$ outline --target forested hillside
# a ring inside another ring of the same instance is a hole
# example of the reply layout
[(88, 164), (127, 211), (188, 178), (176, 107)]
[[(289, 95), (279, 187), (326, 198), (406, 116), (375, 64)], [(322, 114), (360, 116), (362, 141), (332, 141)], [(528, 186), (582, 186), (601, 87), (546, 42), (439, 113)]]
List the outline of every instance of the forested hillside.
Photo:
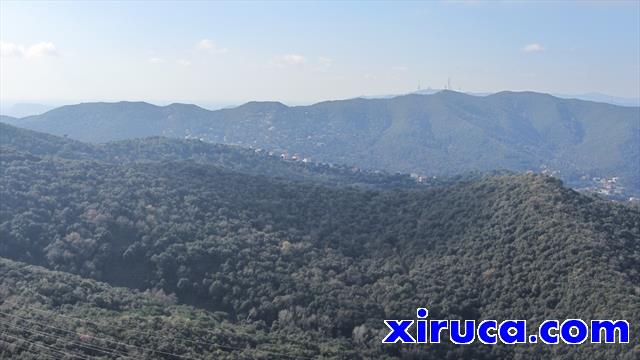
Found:
[(288, 107), (275, 102), (253, 102), (231, 109), (211, 111), (192, 105), (176, 104), (160, 107), (145, 103), (88, 103), (58, 108), (41, 115), (12, 120), (11, 124), (91, 142), (101, 142), (151, 136), (196, 137), (209, 142), (253, 146), (309, 156), (319, 161), (355, 165), (360, 167), (433, 176), (456, 175), (464, 172), (503, 169), (517, 171), (553, 172), (572, 186), (589, 186), (595, 178), (613, 178), (631, 194), (640, 194), (640, 108), (557, 98), (549, 95), (530, 92), (504, 92), (486, 96), (473, 96), (447, 90), (430, 95), (409, 95), (386, 99), (356, 99), (323, 102), (309, 106)]
[[(72, 160), (90, 159), (117, 164), (127, 163), (187, 160), (203, 164), (213, 165), (246, 174), (265, 176), (290, 180), (308, 181), (327, 184), (375, 188), (418, 187), (417, 179), (401, 173), (392, 174), (382, 171), (368, 171), (351, 166), (295, 160), (283, 160), (279, 153), (269, 152), (259, 149), (248, 149), (242, 147), (207, 143), (194, 139), (189, 140), (160, 137), (120, 141), (103, 144), (88, 144), (70, 139), (24, 129), (0, 123), (0, 145), (11, 151), (18, 151), (46, 157), (52, 156)], [(441, 185), (455, 180), (455, 178), (425, 178), (419, 185), (424, 187)], [(467, 173), (465, 177), (476, 176)]]
[(60, 272), (56, 272), (0, 258), (0, 322), (4, 331), (0, 348), (0, 358), (23, 359), (48, 358), (43, 352), (61, 359), (93, 358), (180, 359), (268, 359), (272, 358), (293, 359), (309, 359), (322, 356), (348, 359), (357, 355), (346, 340), (307, 335), (294, 336), (290, 332), (260, 328), (252, 324), (229, 321), (226, 313), (210, 312), (177, 303), (175, 296), (156, 290), (140, 292), (132, 289), (112, 287), (106, 284)]
[[(639, 354), (637, 344), (565, 346), (497, 346), (469, 345), (381, 346), (380, 341), (386, 332), (382, 319), (413, 317), (416, 307), (429, 307), (431, 319), (528, 319), (534, 324), (546, 318), (627, 319), (633, 326), (632, 335), (640, 332), (640, 215), (638, 209), (581, 195), (562, 186), (560, 180), (540, 175), (488, 176), (432, 188), (368, 189), (330, 186), (250, 174), (202, 162), (180, 160), (119, 162), (92, 157), (93, 146), (76, 143), (29, 152), (18, 144), (3, 140), (0, 189), (0, 256), (133, 289), (159, 289), (192, 312), (216, 329), (226, 325), (208, 319), (217, 315), (240, 330), (249, 327), (261, 333), (247, 351), (259, 347), (301, 355), (351, 358), (355, 357), (486, 358), (525, 356), (569, 358), (589, 357), (633, 359)], [(8, 270), (8, 274), (40, 294), (35, 298), (49, 310), (63, 310), (78, 314), (101, 313), (105, 307), (115, 319), (105, 318), (114, 335), (132, 306), (119, 307), (99, 302), (85, 304), (72, 294), (85, 280), (67, 275), (68, 287), (51, 291), (38, 279)], [(290, 351), (285, 339), (275, 346), (266, 345), (283, 334), (300, 335), (305, 343)], [(181, 315), (175, 323), (159, 325), (164, 331), (182, 334)], [(176, 343), (167, 344), (172, 351), (198, 351)], [(84, 158), (50, 156), (66, 152), (88, 154)], [(242, 344), (231, 335), (216, 339), (229, 344)], [(155, 341), (144, 338), (135, 345), (154, 348)], [(135, 312), (159, 311), (152, 303)], [(339, 354), (309, 342), (341, 349)], [(121, 145), (118, 151), (134, 151), (128, 146)], [(2, 269), (19, 265), (4, 262)]]

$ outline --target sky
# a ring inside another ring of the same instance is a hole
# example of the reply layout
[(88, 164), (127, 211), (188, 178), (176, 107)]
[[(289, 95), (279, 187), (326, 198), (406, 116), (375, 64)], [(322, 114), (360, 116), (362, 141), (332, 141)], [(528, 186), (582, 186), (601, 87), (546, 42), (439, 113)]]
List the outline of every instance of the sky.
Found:
[(88, 101), (147, 101), (156, 103), (187, 102), (206, 104), (236, 104), (253, 100), (272, 100), (295, 104), (374, 95), (407, 93), (420, 88), (443, 88), (450, 79), (453, 90), (484, 92), (508, 90), (574, 94), (597, 92), (624, 97), (640, 97), (640, 1), (559, 2), (459, 1), (400, 2), (97, 2), (30, 2), (1, 0), (0, 5), (0, 102), (70, 103)]

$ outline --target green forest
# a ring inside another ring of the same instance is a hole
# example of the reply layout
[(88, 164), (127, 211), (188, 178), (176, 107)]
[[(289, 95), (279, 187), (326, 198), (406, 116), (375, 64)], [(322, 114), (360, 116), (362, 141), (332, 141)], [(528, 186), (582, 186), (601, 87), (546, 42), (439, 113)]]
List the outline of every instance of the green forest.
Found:
[[(390, 358), (419, 359), (560, 358), (637, 358), (640, 354), (640, 216), (639, 207), (579, 194), (554, 177), (532, 174), (473, 174), (419, 184), (407, 175), (365, 171), (346, 166), (287, 162), (252, 150), (185, 140), (154, 138), (93, 145), (2, 125), (0, 132), (0, 308), (4, 333), (28, 339), (30, 344), (9, 338), (0, 357), (37, 360), (38, 346), (58, 348), (60, 358), (160, 358), (165, 359), (270, 358)], [(626, 319), (633, 325), (631, 344), (569, 346), (536, 344), (507, 346), (433, 344), (414, 346), (380, 344), (386, 332), (383, 319), (413, 318), (417, 307), (429, 307), (431, 319), (526, 319), (535, 324), (547, 318)]]

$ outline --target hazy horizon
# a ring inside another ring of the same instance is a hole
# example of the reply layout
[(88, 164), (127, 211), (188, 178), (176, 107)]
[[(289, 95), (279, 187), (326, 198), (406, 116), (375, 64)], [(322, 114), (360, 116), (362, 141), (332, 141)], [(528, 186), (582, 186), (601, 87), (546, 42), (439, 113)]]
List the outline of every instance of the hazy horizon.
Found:
[[(192, 100), (181, 101), (161, 100), (112, 99), (97, 99), (60, 101), (54, 101), (40, 100), (36, 101), (0, 100), (0, 115), (5, 115), (19, 117), (37, 115), (61, 106), (103, 102), (107, 103), (130, 102), (143, 102), (158, 106), (165, 106), (178, 103), (196, 105), (202, 108), (213, 111), (228, 108), (233, 108), (252, 101), (265, 102), (273, 101), (278, 102), (290, 107), (313, 105), (325, 101), (338, 101), (358, 98), (375, 99), (388, 98), (413, 94), (427, 95), (429, 94), (418, 91), (404, 93), (390, 94), (363, 95), (350, 98), (338, 99), (330, 99), (308, 102), (288, 102), (275, 99), (261, 100), (252, 100), (233, 102), (223, 102)], [(631, 106), (636, 107), (640, 106), (640, 98), (629, 98), (612, 96), (612, 95), (595, 92), (580, 94), (559, 94), (544, 92), (537, 92), (561, 98), (600, 102), (621, 106)], [(502, 90), (494, 92), (470, 92), (462, 91), (462, 93), (473, 96), (486, 96), (501, 92), (528, 92), (531, 90)], [(431, 91), (435, 93), (449, 89), (422, 89), (422, 91)], [(15, 114), (15, 111), (22, 112), (26, 112), (23, 114)], [(41, 108), (41, 112), (35, 109)], [(14, 108), (19, 106), (20, 110)]]
[(636, 2), (543, 3), (443, 2), (415, 3), (211, 3), (207, 2), (165, 3), (90, 3), (20, 2), (3, 1), (0, 5), (1, 75), (3, 79), (0, 97), (1, 102), (65, 103), (127, 100), (227, 104), (272, 100), (290, 104), (307, 104), (327, 100), (409, 93), (420, 88), (445, 88), (465, 92), (532, 91), (556, 94), (582, 94), (595, 92), (623, 98), (640, 98), (637, 81), (640, 77), (640, 22), (637, 15), (640, 5)]

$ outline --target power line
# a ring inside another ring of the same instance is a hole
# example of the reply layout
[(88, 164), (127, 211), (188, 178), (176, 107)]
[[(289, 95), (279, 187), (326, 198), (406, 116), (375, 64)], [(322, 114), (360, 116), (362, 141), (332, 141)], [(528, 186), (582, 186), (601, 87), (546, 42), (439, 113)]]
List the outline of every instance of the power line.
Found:
[[(174, 336), (173, 339), (181, 340), (195, 344), (205, 345), (216, 347), (222, 349), (241, 351), (247, 350), (244, 348), (236, 347), (228, 345), (223, 345), (207, 341), (198, 341)], [(74, 317), (58, 313), (52, 311), (48, 311), (25, 305), (21, 306), (49, 315), (52, 315), (70, 319), (72, 320), (79, 321), (91, 324), (95, 326), (101, 326), (94, 322), (84, 319)], [(254, 348), (254, 350), (270, 355), (299, 359), (314, 359), (311, 357), (300, 355), (293, 355)], [(153, 337), (157, 339), (161, 339), (166, 340), (166, 338), (153, 333), (142, 331), (129, 330), (129, 331), (137, 334), (141, 334)], [(165, 353), (171, 355), (180, 357), (180, 355)], [(129, 344), (119, 343), (128, 346), (134, 346)], [(200, 328), (200, 329), (210, 333), (210, 331)], [(0, 314), (4, 314), (1, 311)], [(18, 305), (20, 304), (12, 303)]]
[[(68, 353), (73, 355), (84, 360), (90, 360), (90, 358), (84, 355), (71, 350), (62, 348), (62, 349), (52, 346), (54, 345), (41, 344), (41, 346), (49, 347), (50, 348), (56, 351), (64, 354)], [(20, 330), (28, 332), (32, 334), (36, 334), (37, 332), (26, 328), (22, 328), (18, 327), (18, 330)], [(8, 336), (7, 331), (9, 329), (4, 329), (4, 334)], [(8, 324), (2, 323), (5, 325), (10, 325)], [(17, 334), (13, 333), (15, 334), (13, 335), (19, 335)], [(34, 344), (38, 344), (36, 343), (34, 342)]]
[[(7, 346), (14, 345), (22, 349), (23, 352), (27, 352), (34, 355), (43, 355), (48, 356), (54, 359), (55, 360), (62, 360), (59, 358), (54, 356), (54, 355), (43, 353), (36, 353), (31, 350), (31, 349), (21, 346), (21, 344), (15, 343), (11, 343), (3, 339), (0, 339), (0, 343), (1, 342), (7, 345)], [(0, 333), (0, 334), (4, 334), (4, 332)], [(27, 340), (22, 340), (25, 341)]]
[[(39, 334), (42, 336), (49, 337), (57, 340), (61, 340), (65, 341), (70, 344), (73, 344), (86, 349), (100, 352), (111, 355), (131, 358), (127, 354), (115, 352), (112, 351), (99, 346), (88, 344), (84, 344), (78, 341), (73, 340), (60, 336), (52, 334), (47, 333), (42, 331), (30, 329), (26, 327), (15, 324), (8, 323), (0, 321), (0, 324), (4, 324), (17, 329), (34, 333)], [(43, 325), (39, 323), (35, 323), (38, 325)]]
[[(10, 335), (3, 331), (2, 336), (3, 336), (14, 339), (20, 341), (28, 343), (34, 346), (38, 347), (57, 353), (61, 354), (63, 356), (70, 356), (74, 358), (88, 359), (77, 355), (77, 354), (69, 352), (64, 351), (54, 347), (42, 344), (39, 344), (23, 338)], [(45, 355), (50, 356), (50, 354), (44, 353)]]
[(121, 345), (134, 348), (141, 350), (145, 350), (156, 353), (175, 357), (190, 360), (195, 360), (195, 359), (188, 357), (168, 352), (161, 351), (129, 344), (117, 341), (90, 335), (88, 334), (83, 334), (73, 331), (46, 324), (44, 324), (15, 315), (8, 314), (0, 311), (0, 314), (8, 316), (16, 317), (23, 320), (28, 322), (32, 322), (40, 325), (61, 331), (95, 339), (102, 340), (115, 344)]

